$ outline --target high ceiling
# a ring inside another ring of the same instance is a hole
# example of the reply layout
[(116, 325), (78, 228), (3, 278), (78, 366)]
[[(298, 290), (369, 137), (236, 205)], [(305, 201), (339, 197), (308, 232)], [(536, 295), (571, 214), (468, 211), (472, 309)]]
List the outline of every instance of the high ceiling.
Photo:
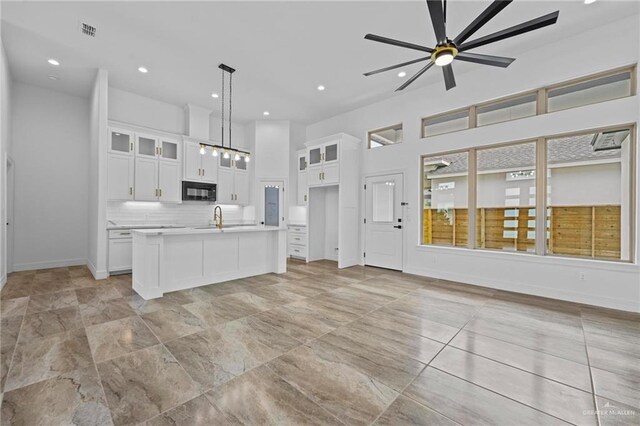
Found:
[[(88, 96), (96, 67), (108, 69), (110, 86), (178, 105), (192, 103), (215, 111), (220, 109), (219, 100), (211, 99), (211, 92), (220, 92), (221, 78), (217, 65), (223, 61), (239, 70), (234, 75), (234, 117), (240, 121), (261, 119), (263, 111), (268, 110), (272, 119), (289, 119), (302, 122), (313, 122), (395, 95), (394, 90), (404, 81), (394, 72), (363, 78), (363, 72), (420, 57), (420, 52), (375, 43), (362, 39), (368, 32), (431, 46), (435, 40), (424, 1), (286, 2), (50, 2), (2, 2), (2, 35), (14, 79), (81, 96)], [(473, 37), (479, 37), (559, 9), (560, 17), (556, 25), (481, 48), (474, 52), (517, 57), (528, 50), (564, 37), (638, 13), (640, 3), (633, 1), (600, 1), (587, 6), (581, 1), (532, 1), (516, 0)], [(491, 2), (449, 0), (448, 5), (448, 33), (455, 36)], [(481, 65), (455, 62), (458, 90), (470, 90), (474, 85), (464, 75)], [(446, 96), (441, 72), (429, 72), (406, 90), (440, 82), (439, 96)], [(97, 37), (93, 39), (79, 33), (79, 22), (85, 22), (97, 27)], [(423, 65), (415, 64), (404, 69), (409, 77)], [(48, 58), (57, 58), (62, 65), (54, 68), (47, 63)], [(138, 73), (138, 66), (148, 67), (149, 74)], [(327, 87), (323, 93), (315, 88), (320, 84)], [(58, 80), (49, 80), (48, 75), (56, 75)], [(496, 69), (496, 74), (509, 71)]]

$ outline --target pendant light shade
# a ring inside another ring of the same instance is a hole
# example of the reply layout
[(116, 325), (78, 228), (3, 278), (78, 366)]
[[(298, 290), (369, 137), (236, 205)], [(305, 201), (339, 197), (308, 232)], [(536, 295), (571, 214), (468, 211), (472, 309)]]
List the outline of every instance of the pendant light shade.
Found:
[(214, 147), (212, 151), (212, 155), (213, 157), (217, 157), (218, 155), (218, 149)]
[(201, 155), (204, 155), (206, 153), (206, 149), (204, 145), (201, 145), (200, 147), (200, 151), (199, 151)]
[(229, 152), (225, 150), (223, 156), (224, 159), (229, 159), (230, 157), (230, 156)]
[(250, 157), (247, 153), (244, 157), (244, 161), (248, 163), (249, 161), (250, 163)]

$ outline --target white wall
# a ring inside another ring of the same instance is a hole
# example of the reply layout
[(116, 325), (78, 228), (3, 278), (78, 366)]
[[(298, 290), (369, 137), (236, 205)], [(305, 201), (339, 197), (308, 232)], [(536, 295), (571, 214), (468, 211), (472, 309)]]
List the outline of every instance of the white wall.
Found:
[(13, 97), (13, 129), (15, 172), (15, 211), (14, 270), (24, 270), (86, 263), (87, 253), (88, 203), (89, 111), (88, 99), (68, 95), (34, 86), (15, 82)]
[[(453, 150), (578, 131), (606, 126), (637, 122), (639, 113), (638, 96), (422, 139), (420, 137), (420, 121), (422, 117), (602, 71), (635, 63), (639, 56), (638, 16), (632, 16), (527, 52), (518, 52), (518, 58), (507, 70), (478, 66), (476, 71), (457, 76), (458, 87), (448, 92), (444, 91), (442, 82), (396, 95), (389, 99), (307, 126), (307, 141), (341, 132), (348, 133), (365, 140), (369, 130), (400, 122), (404, 125), (404, 142), (398, 145), (369, 150), (362, 148), (363, 175), (370, 175), (402, 170), (405, 174), (405, 199), (409, 204), (405, 211), (404, 271), (491, 287), (640, 312), (640, 268), (635, 264), (529, 256), (524, 254), (472, 251), (464, 249), (420, 246), (421, 189), (420, 156)], [(625, 35), (623, 42), (611, 45), (610, 40), (620, 40), (621, 33)], [(563, 54), (549, 56), (549, 52), (563, 52)], [(636, 254), (640, 249), (636, 238)], [(584, 273), (584, 280), (580, 280), (580, 273)]]
[(177, 106), (129, 92), (111, 87), (108, 88), (108, 119), (142, 126), (177, 134), (185, 134), (185, 114), (182, 106)]
[[(0, 39), (0, 224), (7, 223), (7, 201), (6, 196), (7, 192), (6, 171), (7, 156), (11, 154), (11, 83), (11, 75), (4, 47)], [(6, 226), (0, 226), (0, 289), (6, 281), (8, 269), (7, 260), (8, 248)]]
[(96, 71), (96, 76), (90, 96), (89, 143), (89, 154), (88, 158), (89, 170), (88, 188), (89, 198), (88, 242), (87, 265), (96, 279), (102, 279), (107, 277), (107, 234), (105, 226), (106, 220), (107, 170), (106, 164), (107, 144), (108, 75), (106, 70), (101, 70)]

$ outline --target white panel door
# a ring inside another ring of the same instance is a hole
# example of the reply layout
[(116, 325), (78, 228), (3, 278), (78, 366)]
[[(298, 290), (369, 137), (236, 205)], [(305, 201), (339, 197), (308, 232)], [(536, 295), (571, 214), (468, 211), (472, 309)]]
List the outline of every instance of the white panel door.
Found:
[(249, 204), (249, 193), (250, 189), (249, 174), (246, 172), (235, 171), (234, 195), (234, 204), (245, 205)]
[(402, 220), (403, 174), (395, 174), (366, 178), (366, 185), (365, 261), (367, 265), (399, 270), (402, 270), (403, 239)]
[(201, 155), (202, 167), (202, 175), (201, 180), (206, 182), (213, 183), (217, 183), (218, 158), (213, 156), (208, 149), (205, 155)]
[(156, 201), (158, 198), (158, 163), (157, 159), (141, 158), (136, 158), (135, 163), (135, 187), (134, 192), (135, 200), (144, 201)]
[(158, 180), (159, 196), (159, 200), (165, 202), (180, 202), (181, 198), (180, 163), (160, 161), (159, 164)]
[(323, 166), (322, 185), (331, 185), (339, 183), (339, 164), (336, 162), (328, 164), (324, 164)]
[(236, 202), (233, 200), (234, 188), (234, 172), (232, 169), (224, 168), (219, 168), (218, 173), (218, 180), (216, 190), (216, 194), (217, 202), (221, 204), (233, 204)]
[(307, 171), (304, 172), (299, 172), (297, 182), (297, 195), (296, 197), (297, 205), (307, 205)]
[(132, 155), (112, 154), (108, 154), (108, 169), (107, 173), (108, 181), (108, 200), (133, 200), (134, 172), (134, 159)]
[(321, 186), (323, 183), (321, 178), (322, 168), (321, 166), (316, 166), (312, 167), (307, 167), (307, 185), (310, 187), (317, 186)]
[(184, 146), (184, 180), (197, 181), (201, 180), (201, 158), (202, 156), (199, 152), (199, 145), (195, 143), (190, 142), (186, 142)]

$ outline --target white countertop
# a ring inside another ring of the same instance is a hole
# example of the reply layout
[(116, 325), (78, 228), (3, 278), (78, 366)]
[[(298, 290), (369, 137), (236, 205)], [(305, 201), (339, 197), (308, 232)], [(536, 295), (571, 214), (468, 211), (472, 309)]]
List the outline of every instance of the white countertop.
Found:
[(235, 233), (248, 232), (259, 232), (285, 230), (288, 228), (284, 227), (258, 225), (230, 225), (221, 229), (214, 227), (198, 228), (194, 227), (180, 228), (166, 228), (144, 229), (134, 229), (132, 232), (136, 234), (147, 235), (180, 235), (203, 234)]

